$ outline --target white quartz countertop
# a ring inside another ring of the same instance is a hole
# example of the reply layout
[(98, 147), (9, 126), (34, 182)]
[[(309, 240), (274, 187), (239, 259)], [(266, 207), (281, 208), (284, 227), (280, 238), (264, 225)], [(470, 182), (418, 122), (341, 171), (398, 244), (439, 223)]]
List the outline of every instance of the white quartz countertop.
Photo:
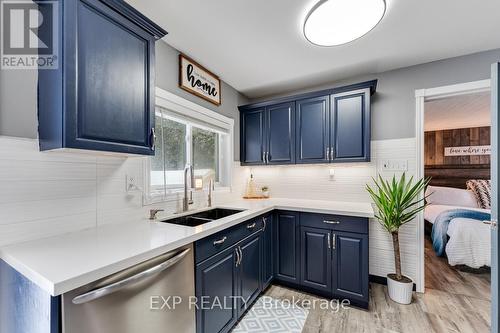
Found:
[[(134, 223), (106, 225), (95, 228), (8, 246), (0, 249), (1, 258), (19, 272), (53, 296), (57, 296), (157, 256), (193, 242), (254, 217), (275, 209), (366, 217), (373, 217), (373, 210), (370, 203), (285, 199), (267, 199), (265, 200), (239, 200), (215, 206), (219, 208), (246, 209), (243, 212), (195, 227), (189, 227), (159, 222), (151, 222), (146, 219)], [(165, 215), (158, 215), (160, 220), (169, 218)]]

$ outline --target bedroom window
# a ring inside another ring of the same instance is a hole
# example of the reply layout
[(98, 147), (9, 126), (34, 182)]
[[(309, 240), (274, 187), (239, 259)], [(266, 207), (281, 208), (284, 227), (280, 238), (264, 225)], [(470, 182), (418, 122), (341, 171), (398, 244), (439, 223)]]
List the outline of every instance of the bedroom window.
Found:
[[(193, 165), (195, 177), (203, 180), (203, 187), (206, 188), (209, 180), (214, 179), (217, 190), (229, 189), (232, 157), (232, 129), (233, 123), (232, 119), (227, 118), (189, 102), (164, 91), (162, 96), (170, 97), (174, 96), (176, 103), (162, 98), (157, 98), (157, 106), (155, 112), (155, 121), (156, 143), (155, 155), (148, 159), (145, 166), (146, 174), (146, 204), (160, 201), (177, 200), (179, 193), (183, 191), (184, 183), (184, 169), (187, 164)], [(201, 110), (193, 110), (194, 105)], [(182, 102), (184, 107), (178, 104)]]

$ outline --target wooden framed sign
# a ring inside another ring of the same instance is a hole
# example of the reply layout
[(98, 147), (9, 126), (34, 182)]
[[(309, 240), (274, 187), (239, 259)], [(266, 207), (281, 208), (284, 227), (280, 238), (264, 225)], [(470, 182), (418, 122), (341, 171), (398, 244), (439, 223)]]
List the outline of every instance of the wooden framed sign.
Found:
[(215, 75), (193, 60), (182, 54), (179, 54), (179, 84), (180, 88), (206, 100), (218, 106), (221, 104), (221, 86), (220, 79)]

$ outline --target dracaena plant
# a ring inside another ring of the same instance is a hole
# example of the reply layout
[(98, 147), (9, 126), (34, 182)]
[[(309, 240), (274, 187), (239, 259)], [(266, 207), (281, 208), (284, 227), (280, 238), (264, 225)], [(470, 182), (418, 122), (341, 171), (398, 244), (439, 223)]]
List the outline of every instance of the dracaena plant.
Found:
[(392, 180), (384, 180), (379, 174), (378, 179), (374, 179), (374, 188), (367, 184), (366, 188), (375, 204), (377, 209), (375, 216), (379, 222), (392, 236), (395, 258), (396, 280), (402, 280), (400, 251), (399, 240), (399, 228), (410, 221), (421, 211), (426, 207), (425, 201), (426, 197), (421, 195), (431, 178), (423, 178), (414, 182), (412, 176), (408, 179), (404, 173), (398, 181), (394, 175)]

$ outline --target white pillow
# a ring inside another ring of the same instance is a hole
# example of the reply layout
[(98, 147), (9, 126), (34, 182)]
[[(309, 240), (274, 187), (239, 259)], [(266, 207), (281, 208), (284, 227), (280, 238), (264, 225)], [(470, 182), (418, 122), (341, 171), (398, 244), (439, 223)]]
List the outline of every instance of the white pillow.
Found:
[(448, 187), (432, 186), (427, 186), (425, 194), (426, 196), (429, 195), (426, 200), (429, 204), (442, 205), (449, 205), (462, 207), (466, 207), (479, 208), (476, 198), (473, 192), (469, 190), (464, 189), (460, 189)]

